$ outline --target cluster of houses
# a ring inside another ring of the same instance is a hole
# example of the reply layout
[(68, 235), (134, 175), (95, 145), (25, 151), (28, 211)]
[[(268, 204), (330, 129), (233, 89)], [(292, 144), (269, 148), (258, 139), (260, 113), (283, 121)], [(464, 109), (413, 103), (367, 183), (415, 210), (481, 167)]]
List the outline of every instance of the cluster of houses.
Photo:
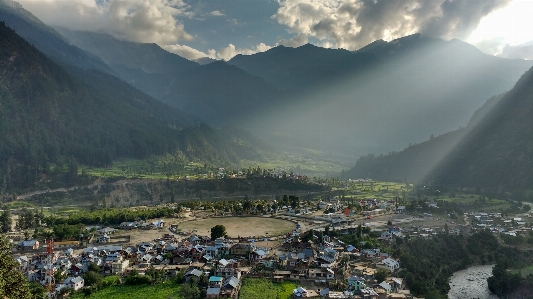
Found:
[[(169, 277), (183, 271), (186, 280), (201, 279), (204, 275), (208, 281), (207, 298), (237, 298), (243, 276), (258, 277), (269, 277), (274, 281), (281, 282), (286, 280), (298, 282), (302, 285), (294, 291), (293, 297), (364, 298), (412, 298), (399, 278), (390, 278), (384, 281), (374, 281), (374, 274), (380, 269), (384, 269), (392, 276), (400, 267), (399, 262), (379, 249), (359, 249), (326, 236), (321, 244), (300, 241), (297, 237), (291, 236), (288, 242), (281, 243), (275, 248), (265, 248), (257, 246), (255, 240), (235, 240), (220, 238), (212, 240), (206, 237), (194, 235), (178, 240), (174, 234), (163, 234), (161, 238), (148, 242), (143, 242), (130, 247), (115, 245), (90, 246), (79, 251), (68, 249), (51, 254), (41, 253), (28, 245), (16, 258), (22, 271), (30, 281), (38, 281), (45, 285), (53, 283), (55, 293), (66, 287), (78, 290), (84, 286), (82, 274), (87, 272), (91, 263), (98, 265), (103, 275), (126, 275), (134, 269), (141, 274), (152, 268), (164, 270)], [(61, 282), (52, 280), (58, 272), (67, 279)], [(349, 281), (346, 285), (339, 286), (331, 287), (333, 281)], [(101, 235), (113, 234), (110, 229), (102, 229)], [(304, 286), (314, 286), (312, 290)]]
[(505, 217), (500, 213), (465, 213), (464, 216), (470, 217), (473, 229), (487, 229), (496, 234), (505, 234), (513, 236), (530, 234), (528, 233), (533, 230), (531, 216), (530, 214), (515, 215), (511, 217)]

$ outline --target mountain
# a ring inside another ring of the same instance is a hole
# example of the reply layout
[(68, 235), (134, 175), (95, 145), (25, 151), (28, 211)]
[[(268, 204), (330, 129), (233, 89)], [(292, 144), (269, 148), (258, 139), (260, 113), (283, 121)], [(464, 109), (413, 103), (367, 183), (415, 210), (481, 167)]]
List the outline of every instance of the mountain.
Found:
[(312, 88), (320, 88), (332, 83), (335, 80), (354, 73), (364, 71), (363, 67), (371, 65), (377, 61), (372, 55), (368, 55), (364, 53), (352, 53), (346, 50), (340, 49), (330, 49), (318, 47), (310, 44), (307, 44), (297, 48), (278, 46), (265, 52), (259, 53), (252, 55), (244, 55), (240, 54), (232, 58), (228, 63), (238, 67), (253, 75), (261, 77), (278, 88), (286, 90), (304, 90)]
[(228, 62), (282, 89), (290, 92), (274, 115), (265, 118), (262, 123), (268, 123), (271, 131), (283, 133), (293, 139), (300, 138), (307, 140), (326, 151), (335, 151), (358, 156), (368, 153), (380, 154), (403, 148), (410, 142), (422, 142), (432, 135), (439, 135), (466, 125), (471, 115), (491, 96), (509, 90), (522, 74), (533, 65), (533, 61), (503, 59), (485, 54), (469, 44), (456, 40), (445, 41), (416, 34), (388, 42), (378, 41), (354, 52), (337, 49), (324, 49), (309, 45), (296, 48), (277, 47), (261, 53), (237, 56)]
[(353, 169), (345, 173), (345, 177), (373, 177), (379, 179), (407, 179), (411, 181), (427, 181), (439, 185), (477, 187), (499, 190), (511, 190), (516, 189), (529, 190), (533, 184), (533, 67), (523, 75), (509, 92), (493, 98), (475, 114), (467, 127), (432, 139), (423, 143), (412, 146), (398, 153), (394, 153), (384, 156), (368, 156), (360, 158)]
[(129, 69), (140, 69), (147, 73), (155, 73), (168, 75), (172, 74), (176, 74), (199, 67), (197, 63), (193, 62), (164, 50), (157, 45), (152, 43), (139, 43), (124, 41), (120, 41), (107, 34), (88, 32), (74, 32), (64, 28), (57, 28), (58, 32), (70, 41), (74, 45), (91, 53), (100, 58), (108, 65), (112, 67), (116, 65)]
[(15, 29), (18, 34), (56, 62), (62, 64), (68, 64), (85, 69), (97, 69), (109, 73), (113, 73), (112, 69), (107, 66), (101, 59), (67, 43), (67, 41), (57, 31), (43, 23), (32, 14), (24, 9), (19, 3), (12, 0), (0, 0), (0, 21), (4, 21), (7, 26)]
[(68, 165), (69, 172), (77, 163), (104, 167), (119, 158), (135, 158), (142, 159), (155, 155), (171, 154), (191, 160), (215, 163), (238, 163), (241, 154), (246, 158), (258, 155), (256, 150), (240, 136), (214, 129), (204, 124), (187, 124), (191, 119), (181, 120), (182, 113), (140, 92), (117, 78), (96, 70), (85, 70), (74, 67), (68, 72), (20, 37), (11, 29), (0, 22), (0, 108), (0, 183), (3, 191), (25, 188), (40, 180), (51, 171)]
[(205, 120), (212, 124), (242, 124), (242, 119), (250, 118), (261, 112), (279, 96), (279, 91), (261, 78), (253, 76), (238, 68), (221, 61), (217, 61), (204, 65), (193, 62), (174, 54), (170, 53), (154, 44), (142, 44), (118, 40), (108, 35), (88, 32), (72, 31), (62, 28), (57, 29), (73, 44), (99, 57), (111, 67), (118, 75), (122, 79), (159, 100)]

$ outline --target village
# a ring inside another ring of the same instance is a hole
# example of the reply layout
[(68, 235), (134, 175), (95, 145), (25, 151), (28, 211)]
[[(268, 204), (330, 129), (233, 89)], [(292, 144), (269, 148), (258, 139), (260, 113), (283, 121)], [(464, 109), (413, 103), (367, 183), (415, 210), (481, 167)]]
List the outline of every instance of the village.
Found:
[[(356, 298), (360, 299), (395, 298), (415, 298), (410, 292), (403, 279), (398, 276), (402, 261), (391, 253), (379, 249), (404, 238), (431, 238), (437, 234), (468, 234), (481, 229), (488, 229), (495, 234), (519, 235), (531, 231), (530, 214), (503, 217), (501, 213), (464, 213), (463, 224), (457, 224), (451, 219), (436, 218), (430, 213), (408, 213), (405, 206), (398, 206), (393, 200), (369, 199), (359, 201), (366, 207), (363, 212), (356, 213), (338, 198), (319, 202), (311, 207), (302, 203), (298, 209), (284, 206), (269, 215), (250, 217), (238, 217), (185, 208), (177, 219), (157, 219), (146, 221), (123, 222), (115, 226), (102, 226), (92, 227), (93, 234), (79, 243), (65, 244), (55, 243), (51, 240), (23, 240), (15, 244), (13, 253), (21, 271), (28, 279), (50, 287), (50, 297), (61, 293), (63, 289), (77, 291), (86, 287), (82, 275), (96, 264), (101, 275), (116, 275), (124, 277), (132, 273), (144, 274), (148, 271), (160, 270), (169, 278), (181, 273), (186, 281), (206, 280), (205, 298), (238, 298), (243, 278), (267, 278), (275, 282), (293, 281), (297, 286), (292, 293), (293, 298)], [(247, 222), (248, 218), (260, 221), (278, 221), (288, 227), (287, 232), (272, 234), (240, 226), (231, 229), (231, 223)], [(370, 247), (364, 241), (357, 244), (348, 244), (331, 235), (344, 235), (357, 233), (358, 229), (360, 234), (372, 236), (383, 246)], [(211, 239), (208, 228), (198, 225), (206, 219), (229, 227), (224, 236)], [(436, 210), (440, 207), (428, 202)], [(250, 231), (257, 234), (247, 236)]]

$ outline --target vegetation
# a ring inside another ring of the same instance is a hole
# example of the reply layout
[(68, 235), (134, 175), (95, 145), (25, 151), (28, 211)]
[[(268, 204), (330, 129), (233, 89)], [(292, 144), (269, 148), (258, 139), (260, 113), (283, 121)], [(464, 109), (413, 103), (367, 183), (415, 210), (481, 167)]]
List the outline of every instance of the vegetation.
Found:
[[(147, 96), (116, 78), (96, 71), (86, 71), (69, 67), (69, 73), (46, 57), (17, 35), (2, 22), (0, 26), (1, 43), (0, 66), (4, 71), (0, 76), (0, 135), (3, 141), (0, 145), (0, 189), (4, 192), (26, 189), (43, 178), (69, 186), (86, 182), (89, 175), (80, 172), (80, 165), (107, 167), (118, 158), (148, 159), (154, 156), (160, 156), (173, 163), (166, 168), (179, 171), (192, 160), (222, 165), (237, 165), (241, 154), (246, 158), (258, 159), (257, 149), (247, 141), (245, 134), (236, 135), (236, 130), (218, 130), (203, 124), (190, 124), (188, 119), (180, 111), (171, 108)], [(159, 160), (155, 159), (151, 165), (156, 166)]]
[(153, 285), (148, 284), (136, 285), (115, 285), (103, 288), (95, 292), (89, 292), (85, 293), (81, 292), (70, 296), (69, 298), (78, 299), (82, 299), (86, 298), (93, 299), (105, 299), (109, 298), (124, 299), (134, 299), (157, 298), (168, 298), (169, 296), (173, 296), (173, 298), (185, 298), (178, 295), (181, 287), (170, 282), (166, 283)]
[(0, 298), (12, 298), (29, 299), (31, 296), (28, 282), (21, 271), (16, 271), (18, 265), (13, 258), (11, 254), (11, 248), (6, 238), (2, 235), (0, 235)]
[(402, 264), (402, 269), (399, 275), (405, 278), (411, 292), (418, 296), (427, 294), (431, 292), (436, 292), (446, 296), (449, 290), (448, 278), (455, 272), (466, 268), (471, 265), (481, 263), (481, 264), (493, 262), (495, 254), (499, 251), (499, 245), (496, 237), (487, 231), (482, 231), (469, 236), (440, 234), (430, 239), (417, 238), (400, 244), (393, 245), (394, 254), (398, 256)]
[(533, 69), (529, 69), (522, 77), (511, 91), (491, 99), (472, 118), (467, 127), (433, 138), (421, 144), (411, 146), (400, 152), (377, 157), (372, 155), (360, 158), (353, 169), (346, 173), (346, 177), (369, 177), (388, 180), (430, 181), (439, 186), (459, 186), (480, 187), (486, 190), (498, 191), (503, 189), (508, 191), (515, 190), (529, 191), (533, 184), (531, 172), (533, 161), (532, 155), (524, 155), (524, 148), (531, 148), (532, 143), (533, 129), (529, 120), (533, 118), (531, 107), (533, 99)]
[(86, 212), (79, 212), (71, 214), (67, 217), (49, 216), (44, 218), (44, 222), (49, 226), (64, 224), (74, 225), (81, 224), (119, 224), (123, 222), (131, 222), (140, 219), (144, 220), (149, 219), (169, 217), (175, 213), (174, 209), (166, 207), (160, 208), (149, 208), (127, 209), (106, 209), (96, 210), (88, 213)]
[(297, 286), (296, 284), (292, 282), (274, 283), (269, 279), (244, 278), (239, 297), (241, 299), (252, 299), (273, 298), (286, 299), (291, 298), (292, 292)]
[(521, 281), (521, 277), (519, 273), (512, 273), (508, 271), (509, 264), (506, 257), (501, 257), (496, 264), (492, 272), (493, 276), (489, 277), (488, 282), (488, 286), (491, 292), (499, 296), (502, 296), (514, 291)]
[(215, 225), (215, 226), (211, 228), (211, 240), (213, 240), (224, 236), (227, 234), (226, 229), (224, 225)]

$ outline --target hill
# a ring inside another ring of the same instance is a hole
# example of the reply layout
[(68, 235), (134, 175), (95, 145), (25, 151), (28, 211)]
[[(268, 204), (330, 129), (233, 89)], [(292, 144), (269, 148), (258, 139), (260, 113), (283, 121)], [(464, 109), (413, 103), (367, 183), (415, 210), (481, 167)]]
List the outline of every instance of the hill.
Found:
[(516, 189), (529, 190), (533, 184), (533, 67), (523, 75), (511, 91), (488, 100), (486, 105), (475, 114), (467, 127), (432, 139), (399, 152), (383, 156), (368, 156), (360, 158), (353, 169), (345, 173), (345, 177), (373, 177), (377, 179), (406, 179), (410, 181), (425, 181), (438, 185), (476, 187), (499, 190), (511, 190)]
[(279, 91), (262, 79), (251, 75), (240, 69), (221, 61), (216, 61), (203, 66), (174, 54), (170, 53), (154, 44), (142, 44), (118, 40), (108, 35), (88, 32), (72, 31), (62, 28), (57, 29), (75, 45), (99, 57), (104, 61), (117, 73), (120, 78), (146, 93), (161, 101), (205, 120), (211, 124), (221, 125), (228, 124), (242, 124), (244, 119), (249, 119), (261, 112), (271, 103), (279, 97)]
[(56, 63), (73, 65), (83, 69), (97, 69), (109, 73), (113, 73), (112, 69), (107, 66), (101, 59), (67, 43), (66, 41), (57, 31), (43, 23), (32, 14), (24, 9), (18, 2), (11, 0), (0, 0), (0, 21), (4, 21), (7, 26), (16, 30), (17, 34), (29, 42), (50, 58), (54, 60)]
[(201, 124), (189, 125), (190, 119), (180, 120), (182, 113), (141, 93), (122, 81), (95, 70), (84, 70), (72, 67), (70, 74), (36, 49), (1, 22), (0, 27), (0, 120), (0, 179), (2, 191), (28, 187), (48, 174), (63, 170), (77, 174), (77, 163), (99, 166), (109, 165), (112, 160), (123, 157), (144, 159), (152, 155), (171, 154), (182, 158), (184, 163), (190, 160), (218, 163), (239, 163), (239, 153), (244, 153), (248, 156), (257, 154), (252, 146), (227, 134), (222, 134), (209, 126)]
[(410, 142), (423, 142), (432, 134), (439, 135), (466, 125), (472, 114), (491, 96), (509, 90), (522, 74), (533, 65), (531, 61), (503, 59), (485, 54), (469, 44), (456, 40), (445, 41), (416, 34), (388, 42), (377, 41), (355, 52), (338, 49), (325, 49), (309, 45), (296, 48), (277, 47), (265, 52), (247, 56), (243, 55), (237, 56), (228, 62), (254, 75), (259, 76), (279, 88), (290, 91), (276, 114), (265, 117), (265, 122), (270, 124), (269, 129), (292, 137), (310, 140), (324, 150), (331, 150), (359, 156), (366, 153), (380, 154), (403, 148)]

